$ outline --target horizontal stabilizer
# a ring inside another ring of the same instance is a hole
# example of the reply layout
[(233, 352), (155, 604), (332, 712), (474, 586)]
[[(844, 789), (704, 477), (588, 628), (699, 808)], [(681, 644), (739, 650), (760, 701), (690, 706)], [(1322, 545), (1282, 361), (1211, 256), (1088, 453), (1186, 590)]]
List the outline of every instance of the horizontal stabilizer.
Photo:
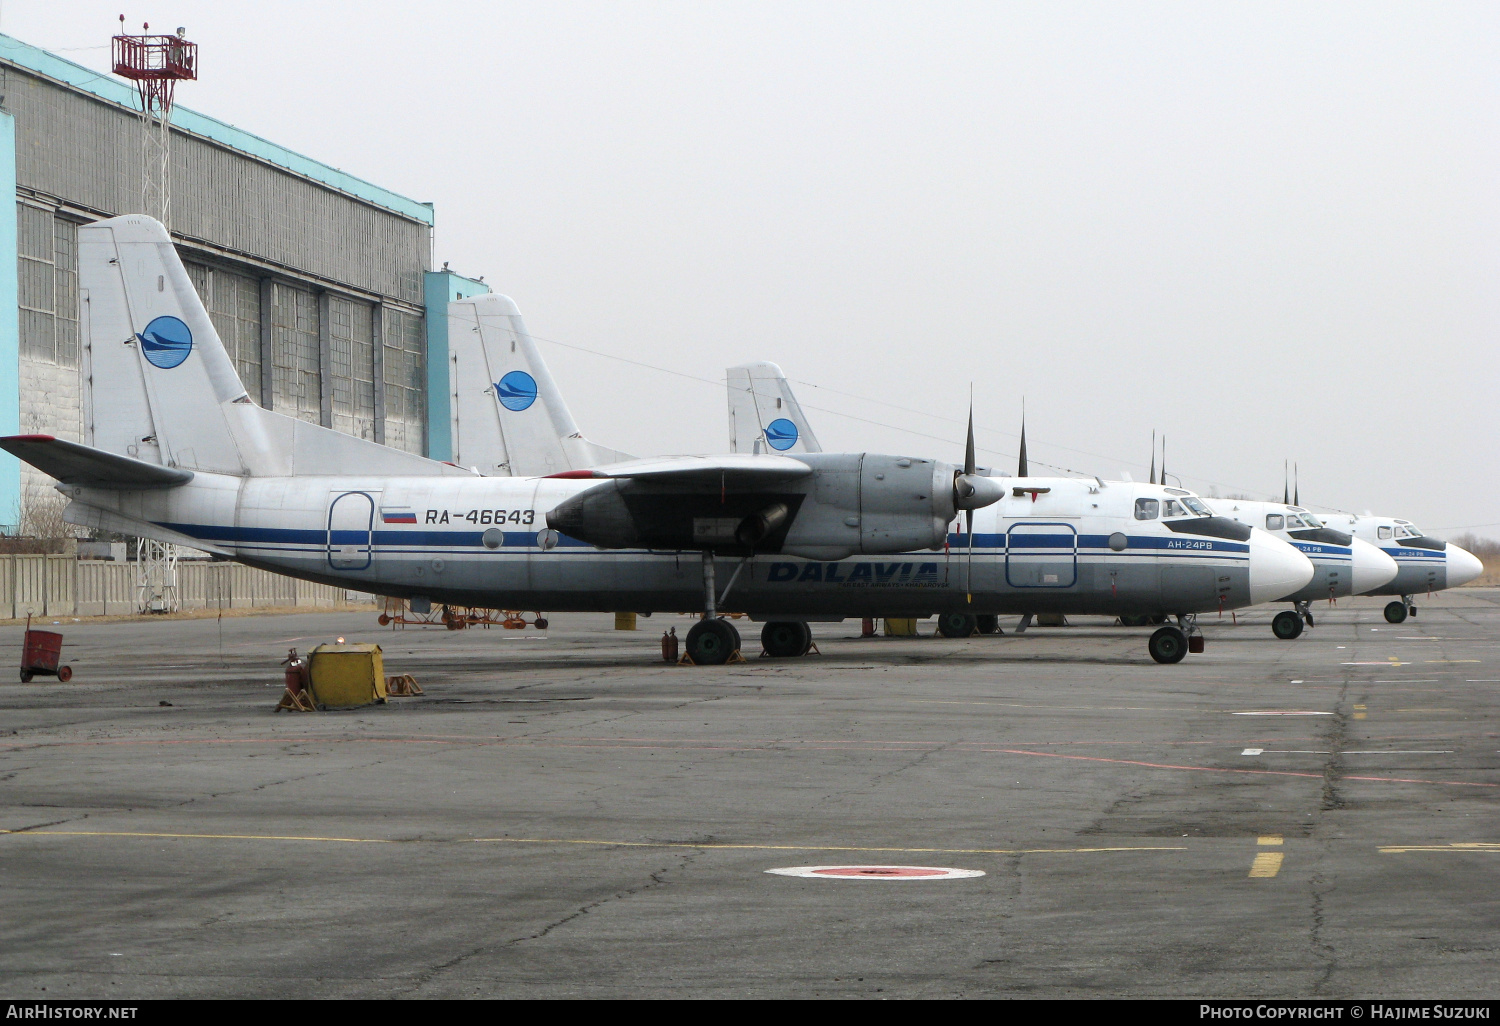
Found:
[(34, 434), (0, 437), (0, 447), (46, 474), (64, 483), (92, 488), (122, 490), (159, 489), (180, 486), (190, 481), (194, 476), (191, 471), (150, 463), (46, 435)]
[(550, 476), (562, 478), (647, 480), (654, 483), (705, 484), (736, 483), (742, 485), (782, 480), (809, 475), (813, 471), (809, 465), (790, 457), (744, 454), (727, 454), (714, 456), (683, 456), (631, 461), (588, 470), (572, 471)]

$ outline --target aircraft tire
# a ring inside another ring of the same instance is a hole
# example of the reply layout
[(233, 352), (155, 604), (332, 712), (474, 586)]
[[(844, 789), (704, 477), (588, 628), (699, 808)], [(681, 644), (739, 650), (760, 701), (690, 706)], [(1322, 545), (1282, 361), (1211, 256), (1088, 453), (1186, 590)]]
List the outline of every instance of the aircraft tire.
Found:
[(1408, 611), (1407, 606), (1403, 603), (1398, 601), (1394, 601), (1387, 604), (1384, 609), (1384, 617), (1388, 622), (1393, 624), (1400, 623), (1407, 619)]
[(998, 616), (991, 614), (982, 614), (976, 616), (976, 627), (979, 633), (989, 635), (1002, 633), (998, 621)]
[(1144, 614), (1122, 614), (1120, 617), (1121, 625), (1128, 627), (1141, 627), (1150, 625), (1152, 622), (1152, 617)]
[(721, 665), (727, 662), (731, 655), (740, 648), (740, 637), (734, 626), (727, 621), (719, 618), (698, 621), (688, 632), (685, 643), (686, 652), (696, 665)]
[(977, 632), (977, 619), (974, 615), (950, 612), (939, 614), (938, 619), (938, 632), (948, 638), (967, 638)]
[(1165, 626), (1153, 633), (1148, 644), (1148, 650), (1155, 661), (1162, 664), (1174, 664), (1182, 661), (1188, 650), (1188, 638), (1179, 628), (1172, 626)]
[(1162, 614), (1150, 616), (1148, 621), (1152, 624), (1160, 625), (1166, 623), (1169, 618), (1166, 614)]
[(810, 627), (803, 621), (773, 621), (765, 623), (761, 635), (761, 643), (767, 656), (778, 658), (797, 657), (805, 655), (812, 645), (812, 633)]
[(1300, 636), (1304, 628), (1303, 619), (1293, 610), (1283, 610), (1273, 618), (1272, 629), (1276, 637), (1282, 640), (1291, 640)]

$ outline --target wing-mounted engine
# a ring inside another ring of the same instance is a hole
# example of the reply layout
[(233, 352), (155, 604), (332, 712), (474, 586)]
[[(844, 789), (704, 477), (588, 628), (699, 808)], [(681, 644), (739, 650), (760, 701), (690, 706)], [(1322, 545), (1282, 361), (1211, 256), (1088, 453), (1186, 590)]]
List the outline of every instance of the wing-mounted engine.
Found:
[(885, 554), (941, 546), (955, 511), (996, 502), (1002, 492), (987, 479), (960, 474), (957, 467), (929, 460), (874, 454), (806, 454), (790, 457), (737, 454), (721, 457), (685, 457), (623, 464), (561, 476), (606, 478), (597, 486), (564, 501), (547, 514), (548, 527), (602, 548), (697, 549), (730, 554), (783, 553), (817, 559), (840, 559), (856, 553)]

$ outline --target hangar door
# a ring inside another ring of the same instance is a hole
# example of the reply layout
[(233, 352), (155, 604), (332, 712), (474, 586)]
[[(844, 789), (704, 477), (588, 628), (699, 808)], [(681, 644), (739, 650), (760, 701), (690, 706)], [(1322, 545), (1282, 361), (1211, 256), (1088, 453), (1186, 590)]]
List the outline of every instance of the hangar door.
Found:
[(1061, 522), (1021, 522), (1013, 525), (1007, 533), (1006, 554), (1006, 581), (1009, 586), (1019, 588), (1067, 588), (1075, 585), (1077, 578), (1077, 530), (1072, 524)]
[(375, 510), (375, 500), (368, 492), (331, 492), (327, 526), (327, 557), (331, 568), (342, 570), (360, 570), (369, 568), (372, 561), (371, 535)]

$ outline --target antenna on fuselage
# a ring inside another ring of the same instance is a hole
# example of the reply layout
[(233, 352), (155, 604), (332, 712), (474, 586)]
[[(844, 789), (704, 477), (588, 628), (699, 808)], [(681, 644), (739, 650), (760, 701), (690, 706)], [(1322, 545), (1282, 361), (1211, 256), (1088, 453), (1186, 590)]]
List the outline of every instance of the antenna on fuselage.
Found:
[(1293, 463), (1294, 482), (1293, 505), (1300, 506), (1300, 475), (1296, 462)]
[(1284, 460), (1284, 484), (1283, 505), (1291, 505), (1288, 469), (1289, 461)]
[(1165, 457), (1165, 435), (1163, 434), (1161, 442), (1161, 465), (1160, 484), (1166, 486), (1167, 476)]
[(1157, 441), (1155, 428), (1152, 432), (1152, 453), (1151, 458), (1149, 483), (1154, 485), (1157, 484), (1156, 471)]

